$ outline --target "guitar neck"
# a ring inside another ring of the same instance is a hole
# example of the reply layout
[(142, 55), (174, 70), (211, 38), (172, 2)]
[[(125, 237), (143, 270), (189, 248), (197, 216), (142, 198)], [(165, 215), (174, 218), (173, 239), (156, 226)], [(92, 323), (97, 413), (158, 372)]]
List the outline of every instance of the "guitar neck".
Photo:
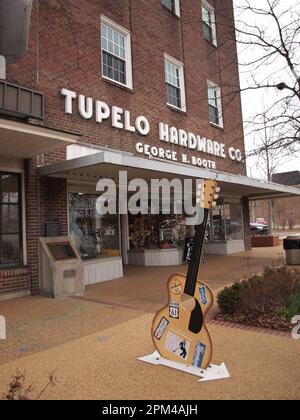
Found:
[(193, 297), (194, 295), (198, 278), (199, 268), (202, 254), (204, 245), (206, 229), (208, 221), (209, 211), (208, 209), (204, 209), (204, 218), (202, 224), (198, 225), (197, 224), (194, 240), (193, 248), (191, 258), (189, 265), (185, 288), (184, 293)]

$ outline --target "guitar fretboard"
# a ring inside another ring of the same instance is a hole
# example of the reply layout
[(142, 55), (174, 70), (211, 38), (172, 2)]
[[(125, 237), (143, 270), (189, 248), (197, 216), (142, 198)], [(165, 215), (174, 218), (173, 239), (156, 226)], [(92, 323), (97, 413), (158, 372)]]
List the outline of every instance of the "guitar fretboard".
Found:
[(195, 234), (193, 247), (191, 259), (189, 265), (186, 283), (184, 292), (188, 295), (194, 296), (196, 285), (198, 278), (199, 269), (201, 257), (202, 255), (205, 237), (206, 229), (208, 221), (209, 211), (208, 209), (204, 209), (204, 216), (202, 224), (197, 225)]

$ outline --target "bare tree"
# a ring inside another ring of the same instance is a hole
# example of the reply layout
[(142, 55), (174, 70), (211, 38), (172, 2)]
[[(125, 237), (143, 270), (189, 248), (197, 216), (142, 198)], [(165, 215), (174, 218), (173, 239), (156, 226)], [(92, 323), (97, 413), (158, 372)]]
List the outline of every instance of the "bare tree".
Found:
[[(255, 136), (254, 141), (254, 146), (250, 153), (252, 156), (255, 155), (256, 167), (262, 178), (271, 183), (273, 175), (276, 173), (277, 168), (285, 161), (288, 155), (282, 147), (272, 148), (272, 144), (274, 143), (275, 130), (274, 127), (268, 128), (267, 123), (265, 118), (263, 131), (259, 131)], [(268, 212), (268, 221), (270, 232), (271, 234), (274, 221), (274, 201), (271, 199), (267, 200)]]
[[(242, 56), (248, 58), (240, 63), (243, 78), (248, 75), (247, 86), (242, 86), (241, 91), (253, 92), (258, 89), (265, 90), (266, 109), (255, 109), (252, 117), (246, 122), (246, 134), (263, 133), (272, 131), (271, 141), (265, 142), (266, 138), (263, 134), (263, 140), (251, 154), (263, 153), (268, 160), (268, 155), (277, 149), (293, 152), (300, 150), (300, 16), (300, 3), (292, 0), (236, 0), (236, 27), (237, 41), (240, 47), (244, 49)], [(268, 165), (267, 172), (272, 168)]]

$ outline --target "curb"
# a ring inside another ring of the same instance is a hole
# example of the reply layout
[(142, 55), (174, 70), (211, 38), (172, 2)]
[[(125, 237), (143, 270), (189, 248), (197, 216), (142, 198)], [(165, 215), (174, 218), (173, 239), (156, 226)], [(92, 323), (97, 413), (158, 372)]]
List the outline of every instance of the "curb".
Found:
[(207, 324), (225, 327), (233, 329), (237, 329), (246, 331), (250, 332), (261, 333), (267, 335), (280, 337), (285, 338), (292, 339), (291, 333), (290, 333), (263, 328), (249, 326), (241, 324), (226, 322), (228, 321), (223, 321), (211, 319), (208, 319), (206, 322)]

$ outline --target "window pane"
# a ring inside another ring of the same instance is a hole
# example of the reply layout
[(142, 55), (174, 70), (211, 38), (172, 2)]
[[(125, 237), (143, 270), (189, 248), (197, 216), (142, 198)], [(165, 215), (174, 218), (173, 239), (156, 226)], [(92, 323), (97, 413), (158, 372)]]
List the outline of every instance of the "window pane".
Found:
[(3, 204), (2, 206), (2, 210), (1, 225), (2, 234), (15, 233), (13, 234), (19, 233), (20, 228), (19, 219), (19, 206), (17, 205), (7, 205)]
[(18, 191), (19, 189), (19, 179), (18, 175), (8, 175), (4, 174), (6, 175), (0, 175), (1, 189), (1, 202), (4, 203), (18, 203), (19, 197)]
[(0, 201), (0, 265), (17, 264), (21, 262), (21, 255), (20, 244), (21, 240), (20, 225), (20, 205), (21, 195), (19, 189), (19, 182), (20, 176), (16, 174), (0, 174), (0, 194), (1, 192)]
[(1, 257), (0, 255), (1, 264), (16, 264), (20, 262), (20, 240), (19, 235), (3, 235), (2, 237), (1, 248)]
[(211, 27), (205, 23), (203, 23), (203, 29), (204, 39), (205, 39), (211, 42), (213, 41), (213, 31), (212, 27)]
[(179, 69), (174, 65), (168, 62), (166, 62), (165, 65), (165, 78), (166, 82), (178, 88), (180, 88), (180, 76)]
[(108, 39), (109, 41), (113, 41), (113, 32), (111, 28), (107, 28), (107, 33)]
[(181, 109), (181, 96), (180, 89), (177, 88), (167, 83), (167, 103), (177, 107)]
[(244, 236), (243, 232), (242, 215), (242, 208), (241, 203), (227, 202), (229, 203), (225, 203), (224, 210), (225, 208), (225, 216), (226, 236), (227, 240), (242, 240)]
[(110, 28), (103, 24), (102, 25), (102, 32), (101, 30), (102, 35), (101, 39), (102, 43), (102, 49), (111, 53), (112, 54), (116, 55), (117, 57), (125, 59), (125, 36), (118, 32)]
[(176, 12), (175, 7), (175, 0), (161, 0), (161, 3), (172, 12), (174, 13)]
[(208, 26), (212, 27), (212, 23), (211, 12), (209, 9), (204, 6), (202, 6), (202, 16), (203, 22), (207, 24)]
[(214, 43), (215, 39), (214, 40), (215, 34), (215, 12), (204, 5), (202, 5), (202, 13), (203, 29), (203, 33), (204, 39), (208, 40), (210, 42)]
[(220, 117), (219, 113), (218, 108), (212, 107), (214, 106), (209, 105), (209, 121), (215, 124), (220, 125)]
[(103, 61), (103, 74), (104, 76), (123, 84), (126, 84), (126, 70), (125, 61), (118, 58), (108, 53), (103, 51), (102, 57)]
[(218, 89), (215, 87), (208, 86), (208, 97), (209, 103), (211, 106), (218, 107)]
[(120, 255), (119, 230), (118, 215), (107, 215), (103, 216), (98, 214), (96, 210), (97, 195), (89, 194), (84, 194), (80, 195), (76, 193), (69, 193), (69, 228), (70, 232), (74, 237), (77, 248), (80, 254), (83, 259), (92, 259), (103, 258)]

